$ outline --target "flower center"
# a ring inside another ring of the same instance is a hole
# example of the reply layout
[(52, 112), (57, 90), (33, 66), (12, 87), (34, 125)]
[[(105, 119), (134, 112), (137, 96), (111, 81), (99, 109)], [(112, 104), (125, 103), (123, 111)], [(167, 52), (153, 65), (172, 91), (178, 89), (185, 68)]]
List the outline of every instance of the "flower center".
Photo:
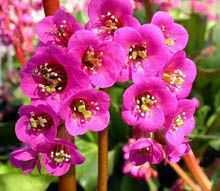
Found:
[(66, 150), (61, 147), (63, 146), (57, 146), (55, 149), (50, 152), (50, 157), (53, 161), (54, 162), (57, 164), (62, 164), (66, 162), (69, 162), (71, 159), (71, 155)]
[(184, 73), (180, 70), (176, 70), (173, 72), (165, 72), (163, 75), (163, 80), (173, 86), (177, 89), (180, 89), (182, 85), (183, 85), (185, 81), (185, 77), (186, 77)]
[(154, 106), (157, 102), (157, 101), (155, 97), (149, 94), (143, 94), (145, 95), (138, 96), (136, 99), (136, 111), (143, 117), (144, 117), (146, 112), (149, 112), (153, 105)]
[(46, 113), (36, 114), (32, 112), (31, 111), (31, 116), (29, 120), (31, 130), (35, 131), (36, 132), (42, 131), (46, 129), (48, 129), (52, 126), (53, 122), (52, 118)]
[(58, 64), (49, 63), (45, 63), (40, 65), (34, 70), (33, 75), (34, 79), (37, 81), (38, 85), (39, 88), (41, 92), (47, 95), (51, 94), (56, 92), (59, 93), (63, 91), (67, 84), (67, 75), (65, 70), (62, 65)]
[(68, 25), (66, 20), (63, 20), (62, 23), (55, 26), (55, 30), (52, 33), (54, 37), (54, 41), (53, 42), (54, 44), (58, 44), (62, 46), (67, 47), (68, 43), (69, 40), (73, 33), (73, 31), (70, 25)]
[(170, 46), (174, 46), (175, 44), (175, 40), (169, 37), (165, 39), (165, 45)]
[(82, 61), (84, 65), (84, 69), (89, 72), (95, 73), (102, 65), (102, 57), (103, 53), (101, 52), (96, 52), (93, 48), (89, 47), (84, 54)]
[(92, 118), (93, 114), (90, 108), (86, 102), (84, 100), (80, 99), (80, 100), (73, 101), (72, 106), (73, 116), (81, 119), (81, 122), (84, 122), (86, 120), (90, 120)]
[(132, 45), (129, 49), (129, 59), (133, 61), (139, 61), (143, 60), (147, 58), (147, 51), (145, 43), (144, 45)]
[(174, 120), (173, 123), (172, 131), (174, 131), (175, 133), (176, 130), (184, 125), (184, 121), (186, 120), (186, 114), (187, 113), (183, 112), (179, 114), (178, 114)]
[(102, 15), (100, 20), (102, 21), (104, 28), (105, 31), (109, 34), (113, 34), (118, 28), (122, 27), (122, 24), (117, 17), (110, 12), (106, 12), (108, 13), (104, 15)]

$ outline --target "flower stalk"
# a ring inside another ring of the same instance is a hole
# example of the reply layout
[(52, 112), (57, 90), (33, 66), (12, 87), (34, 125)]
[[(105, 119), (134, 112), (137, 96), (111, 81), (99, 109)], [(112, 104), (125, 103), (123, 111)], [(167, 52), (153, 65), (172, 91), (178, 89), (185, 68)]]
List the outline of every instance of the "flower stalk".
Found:
[[(69, 172), (67, 174), (60, 177), (59, 176), (58, 189), (60, 191), (76, 191), (77, 189), (75, 170), (75, 166), (73, 166)], [(46, 16), (53, 15), (59, 8), (59, 0), (43, 0), (43, 4), (44, 10)]]
[(148, 21), (150, 21), (152, 17), (153, 14), (152, 9), (152, 5), (151, 0), (144, 0), (145, 9), (146, 15), (147, 22)]
[(191, 187), (193, 191), (199, 191), (201, 190), (197, 184), (188, 176), (180, 166), (176, 163), (172, 163), (168, 162), (168, 163), (172, 168), (182, 179), (187, 185)]
[(108, 128), (107, 128), (99, 133), (98, 142), (99, 149), (98, 158), (98, 180), (97, 191), (107, 191), (108, 183)]
[(202, 169), (199, 165), (197, 160), (194, 154), (191, 149), (191, 151), (183, 157), (186, 164), (190, 172), (191, 172), (195, 179), (204, 191), (211, 191), (211, 188), (212, 186), (210, 181)]

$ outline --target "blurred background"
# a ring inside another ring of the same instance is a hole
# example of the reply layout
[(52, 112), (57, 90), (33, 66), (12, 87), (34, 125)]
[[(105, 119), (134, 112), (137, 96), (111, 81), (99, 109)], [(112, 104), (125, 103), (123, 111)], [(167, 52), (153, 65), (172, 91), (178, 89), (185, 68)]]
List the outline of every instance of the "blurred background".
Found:
[[(214, 185), (214, 190), (220, 190), (220, 19), (220, 0), (152, 0), (153, 10), (164, 10), (169, 11), (176, 21), (185, 26), (189, 32), (190, 38), (188, 46), (186, 50), (190, 58), (194, 60), (198, 69), (198, 75), (192, 91), (191, 97), (197, 97), (200, 101), (200, 107), (196, 113), (197, 126), (190, 137), (192, 147), (201, 165), (205, 170)], [(40, 0), (0, 0), (0, 191), (28, 191), (32, 190), (41, 191), (57, 191), (57, 179), (53, 177), (48, 176), (44, 171), (40, 174), (36, 171), (29, 175), (23, 175), (21, 171), (12, 167), (8, 161), (10, 152), (21, 145), (15, 136), (14, 129), (15, 123), (18, 117), (17, 111), (20, 105), (30, 103), (29, 99), (23, 95), (19, 87), (19, 71), (21, 67), (20, 62), (24, 62), (24, 58), (27, 59), (34, 53), (34, 48), (38, 43), (35, 33), (35, 24), (44, 17), (42, 6)], [(137, 180), (122, 174), (123, 160), (121, 149), (128, 139), (130, 135), (130, 128), (121, 121), (120, 116), (120, 108), (122, 89), (119, 85), (109, 90), (112, 99), (110, 132), (109, 157), (110, 168), (109, 191), (143, 191), (147, 190), (154, 191), (158, 190), (165, 191), (174, 190), (178, 191), (191, 189), (184, 186), (182, 182), (171, 168), (163, 164), (153, 167), (158, 171), (157, 176), (148, 182)], [(78, 191), (95, 191), (97, 171), (97, 138), (95, 134), (90, 133), (77, 139), (76, 143), (82, 153), (86, 156), (87, 160), (85, 164), (77, 168), (78, 186)], [(82, 23), (86, 23), (88, 19), (86, 15), (88, 0), (62, 0), (62, 5), (78, 19)], [(142, 23), (146, 22), (144, 3), (140, 0), (132, 1), (135, 10), (134, 14)]]

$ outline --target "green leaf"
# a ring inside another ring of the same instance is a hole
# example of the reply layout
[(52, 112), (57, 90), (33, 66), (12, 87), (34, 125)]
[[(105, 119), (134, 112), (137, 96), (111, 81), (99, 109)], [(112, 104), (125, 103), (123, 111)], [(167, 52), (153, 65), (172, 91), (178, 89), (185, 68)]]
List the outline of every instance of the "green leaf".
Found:
[(53, 177), (40, 175), (32, 175), (34, 174), (27, 175), (21, 174), (20, 170), (13, 168), (11, 165), (7, 164), (1, 164), (0, 167), (0, 190), (11, 191), (28, 191), (32, 190), (41, 191), (45, 191), (46, 189), (49, 185), (54, 179)]
[(218, 151), (220, 150), (220, 141), (218, 138), (217, 140), (213, 140), (209, 142), (209, 145), (213, 148)]
[[(78, 180), (80, 184), (85, 190), (86, 191), (94, 191), (96, 187), (97, 178), (98, 170), (98, 147), (95, 143), (86, 141), (82, 139), (78, 138), (76, 140), (76, 144), (81, 153), (85, 156), (86, 160), (85, 163), (76, 167), (77, 177)], [(113, 173), (112, 172), (114, 161), (115, 154), (114, 150), (113, 150), (109, 152), (109, 174)]]

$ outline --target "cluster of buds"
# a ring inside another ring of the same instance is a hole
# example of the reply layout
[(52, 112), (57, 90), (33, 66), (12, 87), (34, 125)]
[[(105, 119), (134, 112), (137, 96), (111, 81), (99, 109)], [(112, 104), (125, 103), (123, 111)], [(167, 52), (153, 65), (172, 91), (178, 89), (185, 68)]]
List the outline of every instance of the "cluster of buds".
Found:
[(37, 25), (37, 32), (40, 43), (35, 53), (22, 69), (21, 74), (21, 88), (25, 94), (31, 98), (33, 104), (26, 106), (22, 106), (19, 112), (20, 117), (16, 125), (16, 135), (26, 146), (12, 153), (11, 162), (25, 172), (31, 172), (36, 165), (40, 169), (44, 165), (48, 173), (57, 176), (67, 173), (72, 165), (80, 164), (85, 160), (72, 142), (72, 137), (82, 135), (90, 131), (97, 132), (104, 130), (110, 122), (110, 97), (104, 90), (113, 86), (117, 83), (131, 82), (131, 85), (124, 91), (121, 111), (124, 122), (133, 127), (136, 132), (124, 149), (125, 155), (125, 165), (124, 172), (140, 178), (148, 178), (157, 174), (150, 165), (159, 163), (165, 159), (175, 162), (179, 160), (181, 156), (189, 150), (188, 137), (194, 127), (194, 112), (199, 103), (194, 99), (190, 100), (185, 98), (189, 95), (196, 73), (195, 64), (188, 58), (183, 50), (187, 44), (188, 38), (187, 31), (173, 20), (166, 12), (157, 12), (150, 23), (142, 25), (133, 16), (132, 4), (126, 1), (118, 0), (91, 0), (88, 6), (89, 22), (84, 26), (77, 22), (74, 17), (61, 8), (52, 16), (48, 16)]

